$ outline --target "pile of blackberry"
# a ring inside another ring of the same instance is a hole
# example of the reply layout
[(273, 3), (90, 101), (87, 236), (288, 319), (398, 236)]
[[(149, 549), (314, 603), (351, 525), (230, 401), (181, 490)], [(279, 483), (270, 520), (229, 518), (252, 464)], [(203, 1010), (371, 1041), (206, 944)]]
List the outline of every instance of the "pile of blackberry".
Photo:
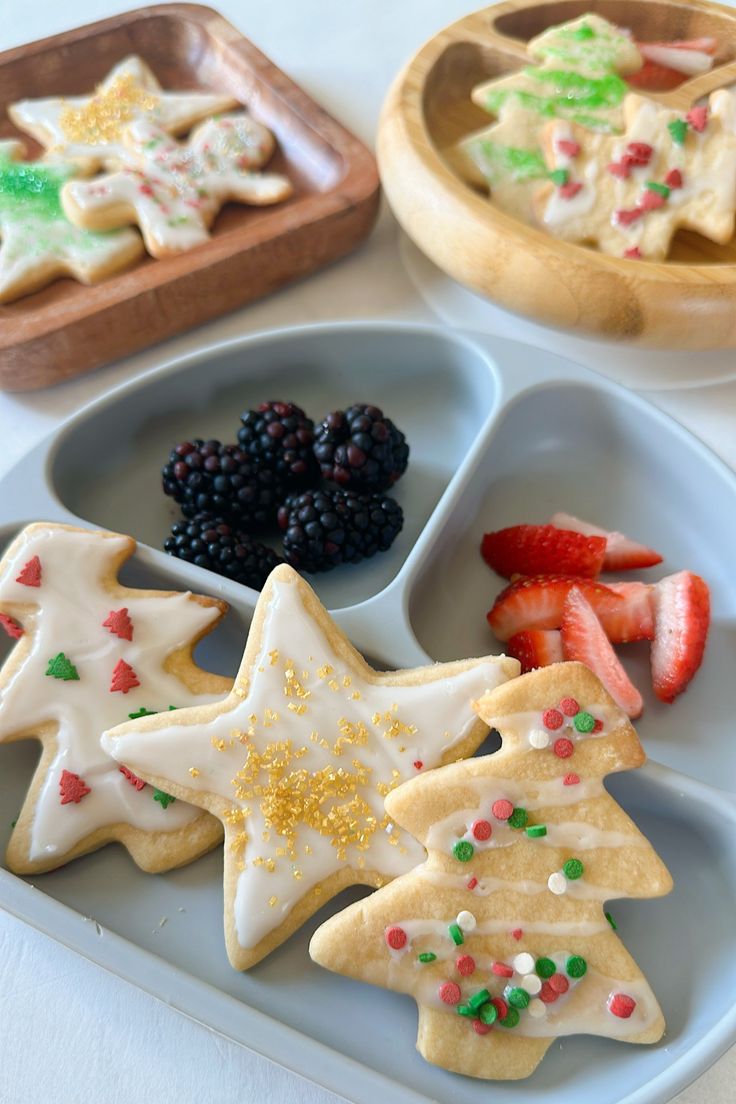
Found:
[[(360, 403), (329, 413), (317, 427), (297, 404), (271, 400), (242, 414), (237, 445), (197, 438), (176, 444), (162, 470), (164, 493), (178, 502), (184, 519), (176, 521), (164, 543), (165, 552), (259, 590), (276, 564), (287, 562), (300, 572), (316, 573), (365, 559), (389, 548), (404, 525), (400, 504), (384, 493), (407, 469), (409, 448), (404, 435), (378, 407)], [(256, 541), (254, 535), (274, 536), (280, 529), (283, 558), (270, 546)]]

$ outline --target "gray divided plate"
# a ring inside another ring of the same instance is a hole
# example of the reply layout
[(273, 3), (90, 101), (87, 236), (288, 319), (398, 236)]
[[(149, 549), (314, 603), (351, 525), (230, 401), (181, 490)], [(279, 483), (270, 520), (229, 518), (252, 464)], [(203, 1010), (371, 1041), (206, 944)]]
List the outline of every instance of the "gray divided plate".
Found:
[[(202, 665), (226, 674), (235, 673), (257, 594), (158, 552), (173, 514), (159, 487), (159, 469), (173, 442), (193, 435), (233, 440), (240, 412), (271, 396), (297, 401), (316, 417), (357, 399), (382, 405), (405, 431), (412, 448), (411, 465), (394, 491), (406, 514), (405, 529), (388, 554), (316, 579), (319, 595), (360, 650), (387, 668), (481, 654), (494, 647), (483, 617), (499, 587), (477, 553), (482, 531), (544, 518), (559, 508), (622, 530), (667, 553), (661, 574), (687, 567), (705, 576), (712, 588), (714, 623), (704, 666), (687, 693), (671, 708), (648, 697), (639, 732), (654, 763), (610, 780), (610, 790), (650, 839), (674, 875), (676, 887), (670, 898), (615, 903), (620, 937), (641, 964), (662, 1004), (669, 1028), (662, 1044), (642, 1048), (586, 1036), (557, 1041), (528, 1081), (489, 1085), (430, 1067), (415, 1053), (416, 1009), (410, 999), (329, 974), (310, 962), (306, 946), (317, 924), (365, 891), (346, 891), (246, 976), (231, 970), (224, 951), (220, 852), (164, 876), (143, 875), (116, 844), (29, 883), (0, 868), (0, 906), (209, 1027), (360, 1104), (415, 1102), (521, 1104), (542, 1099), (577, 1104), (640, 1104), (666, 1101), (713, 1062), (736, 1037), (736, 798), (717, 787), (736, 789), (736, 740), (733, 735), (736, 601), (732, 562), (736, 539), (736, 478), (688, 433), (638, 398), (557, 356), (500, 339), (415, 326), (359, 323), (289, 330), (223, 344), (153, 370), (87, 407), (27, 456), (0, 484), (0, 536), (4, 544), (29, 520), (58, 520), (131, 533), (141, 544), (122, 581), (220, 594), (233, 606), (223, 625), (197, 649)], [(0, 847), (4, 845), (37, 759), (37, 745), (22, 743), (0, 748)], [(641, 688), (648, 684), (646, 647), (631, 645), (624, 662)]]

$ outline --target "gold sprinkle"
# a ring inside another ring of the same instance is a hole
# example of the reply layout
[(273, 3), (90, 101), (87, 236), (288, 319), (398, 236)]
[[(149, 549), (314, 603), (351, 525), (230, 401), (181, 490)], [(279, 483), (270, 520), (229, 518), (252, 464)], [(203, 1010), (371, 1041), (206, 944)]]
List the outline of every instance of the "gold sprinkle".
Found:
[(196, 778), (200, 776), (200, 770), (195, 767), (189, 767), (189, 773), (192, 778)]
[(351, 685), (352, 681), (351, 677), (347, 675), (346, 674), (343, 678), (342, 683), (343, 681), (343, 686), (347, 688)]
[(328, 685), (331, 691), (336, 692), (339, 690), (339, 685), (335, 679), (331, 679), (328, 681)]
[(297, 704), (293, 702), (288, 702), (288, 709), (298, 715), (302, 715), (306, 712), (307, 708), (306, 704), (302, 703), (301, 704)]
[(297, 880), (301, 880), (303, 875), (302, 876), (302, 871), (297, 868), (296, 868), (291, 872), (293, 873), (293, 877)]
[(279, 655), (278, 649), (273, 649), (268, 653), (270, 661), (270, 665), (273, 666), (278, 663)]
[(216, 750), (220, 751), (224, 751), (226, 746), (225, 740), (221, 738), (219, 739), (212, 735), (211, 740), (211, 744)]
[(123, 126), (140, 113), (152, 111), (158, 103), (158, 98), (136, 83), (133, 74), (128, 73), (117, 76), (107, 89), (99, 88), (87, 102), (78, 108), (67, 106), (59, 114), (59, 124), (66, 138), (71, 141), (93, 145), (108, 144), (120, 138)]
[(322, 889), (319, 885), (314, 888), (314, 895), (318, 897), (322, 895)]
[(310, 856), (313, 852), (312, 847), (309, 845), (305, 845), (305, 854)]
[(278, 902), (278, 898), (274, 895), (272, 895), (269, 899), (268, 903), (270, 907), (275, 907)]
[(235, 686), (233, 692), (238, 698), (243, 699), (247, 696), (247, 691), (243, 688), (239, 686)]
[(357, 701), (362, 700), (362, 696), (359, 691), (356, 690), (350, 695), (351, 699)]
[(324, 679), (328, 677), (334, 670), (332, 666), (328, 664), (325, 664), (317, 670), (317, 674), (320, 679)]
[(371, 717), (371, 721), (373, 725), (380, 725), (382, 718), (379, 713), (375, 712)]
[(251, 713), (248, 718), (250, 725), (256, 725), (258, 722), (258, 718), (256, 714), (255, 713)]

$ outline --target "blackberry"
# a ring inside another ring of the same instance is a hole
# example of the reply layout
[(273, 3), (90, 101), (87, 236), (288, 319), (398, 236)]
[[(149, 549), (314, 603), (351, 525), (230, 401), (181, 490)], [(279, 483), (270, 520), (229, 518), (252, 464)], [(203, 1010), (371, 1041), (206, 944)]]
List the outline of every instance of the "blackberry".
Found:
[(262, 588), (272, 569), (284, 561), (273, 549), (254, 541), (221, 518), (214, 518), (206, 514), (198, 514), (195, 518), (175, 522), (171, 528), (171, 534), (164, 542), (164, 550), (169, 554), (258, 590)]
[(256, 410), (250, 410), (241, 415), (242, 428), (238, 431), (238, 440), (241, 448), (252, 460), (276, 473), (279, 478), (291, 488), (303, 487), (317, 480), (317, 464), (313, 452), (314, 424), (301, 408), (292, 403), (270, 401), (261, 403)]
[(237, 445), (223, 444), (216, 440), (193, 439), (179, 444), (171, 452), (168, 463), (162, 469), (164, 493), (171, 496), (181, 505), (184, 516), (190, 518), (201, 513), (224, 518), (245, 531), (255, 531), (263, 529), (274, 522), (279, 503), (283, 500), (286, 490), (283, 484), (271, 470), (259, 468)]
[(278, 512), (279, 525), (283, 532), (283, 547), (286, 561), (299, 571), (314, 572), (326, 571), (343, 563), (356, 563), (390, 547), (403, 526), (403, 513), (396, 500), (381, 494), (364, 495), (335, 488), (292, 494)]
[(315, 431), (314, 452), (324, 478), (348, 489), (370, 492), (383, 491), (396, 482), (407, 468), (409, 451), (404, 435), (378, 407), (365, 404), (353, 404), (344, 411), (338, 410), (328, 414)]

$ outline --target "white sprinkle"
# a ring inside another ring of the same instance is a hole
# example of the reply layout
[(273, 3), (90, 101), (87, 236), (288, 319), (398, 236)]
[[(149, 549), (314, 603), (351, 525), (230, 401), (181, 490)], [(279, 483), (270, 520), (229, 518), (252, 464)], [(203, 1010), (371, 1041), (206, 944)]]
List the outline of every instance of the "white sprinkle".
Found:
[(386, 826), (385, 828), (385, 832), (390, 835), (393, 831), (393, 825), (390, 821)]
[(548, 887), (550, 891), (557, 895), (565, 894), (567, 887), (567, 880), (561, 872), (557, 871), (550, 875), (548, 881)]
[(471, 932), (475, 929), (477, 921), (474, 915), (470, 912), (466, 910), (462, 910), (456, 917), (456, 922), (463, 931)]
[(530, 1016), (534, 1018), (539, 1018), (546, 1015), (546, 1008), (544, 1003), (538, 999), (534, 999), (528, 1004), (527, 1011)]
[(512, 963), (515, 971), (523, 976), (534, 970), (535, 961), (532, 955), (527, 952), (521, 952), (513, 958)]
[(529, 741), (532, 747), (538, 749), (542, 749), (548, 746), (550, 741), (550, 737), (548, 733), (539, 729), (533, 729), (529, 734)]
[(521, 980), (521, 986), (525, 991), (534, 996), (540, 992), (542, 987), (541, 979), (535, 974), (529, 973)]

